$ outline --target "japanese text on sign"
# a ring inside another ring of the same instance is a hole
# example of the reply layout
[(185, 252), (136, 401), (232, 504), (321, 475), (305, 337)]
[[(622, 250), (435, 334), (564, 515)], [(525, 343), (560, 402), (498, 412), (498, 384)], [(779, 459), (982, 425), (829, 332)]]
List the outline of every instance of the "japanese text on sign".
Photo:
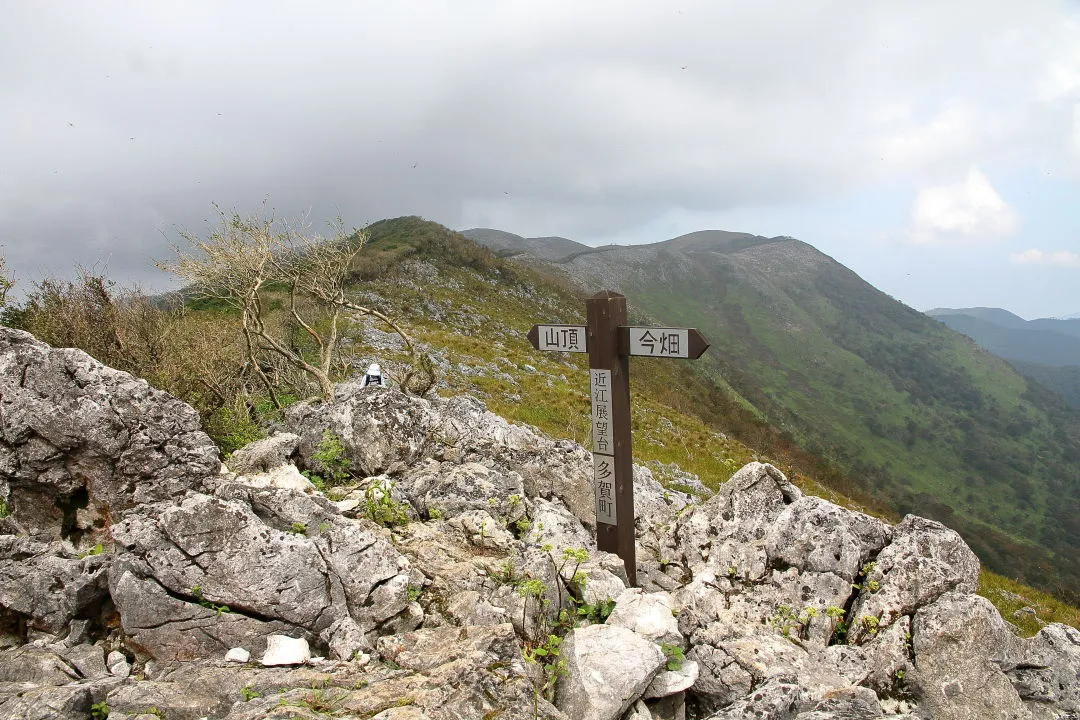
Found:
[(644, 356), (678, 358), (689, 358), (688, 329), (684, 328), (666, 328), (632, 327), (628, 329), (630, 334), (630, 354), (636, 356)]
[(538, 325), (539, 337), (539, 350), (577, 352), (583, 353), (587, 351), (586, 344), (586, 326)]
[(615, 479), (614, 458), (611, 456), (594, 453), (593, 458), (596, 507), (596, 516), (597, 522), (615, 525), (617, 521), (617, 512), (615, 488)]
[(601, 453), (613, 454), (614, 450), (611, 403), (611, 370), (590, 369), (590, 380), (592, 404), (592, 451)]

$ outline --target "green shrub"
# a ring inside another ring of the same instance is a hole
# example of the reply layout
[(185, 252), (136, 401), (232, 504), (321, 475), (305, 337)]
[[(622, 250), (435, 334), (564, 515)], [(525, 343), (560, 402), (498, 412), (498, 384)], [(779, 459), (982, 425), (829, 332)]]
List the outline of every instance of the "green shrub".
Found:
[(211, 438), (217, 444), (223, 455), (227, 456), (244, 446), (250, 443), (265, 437), (265, 433), (247, 414), (228, 407), (220, 407), (213, 411), (204, 423), (204, 429)]
[(349, 468), (349, 461), (346, 456), (345, 448), (339, 436), (330, 429), (325, 429), (320, 442), (312, 456), (313, 463), (319, 472), (319, 476), (327, 486), (343, 485), (351, 476)]

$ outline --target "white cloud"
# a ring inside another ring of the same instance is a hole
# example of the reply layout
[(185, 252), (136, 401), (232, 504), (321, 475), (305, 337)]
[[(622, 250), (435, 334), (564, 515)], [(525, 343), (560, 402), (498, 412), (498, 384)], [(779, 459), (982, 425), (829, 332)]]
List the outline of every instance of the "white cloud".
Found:
[(964, 182), (920, 189), (916, 197), (912, 212), (912, 239), (917, 243), (960, 242), (977, 243), (997, 240), (1015, 233), (1020, 224), (1018, 215), (1003, 199), (993, 187), (986, 176), (976, 167), (972, 165)]
[(1080, 254), (1069, 251), (1062, 251), (1046, 252), (1033, 248), (1019, 253), (1014, 253), (1009, 257), (1014, 264), (1025, 265), (1050, 265), (1073, 268), (1080, 268)]

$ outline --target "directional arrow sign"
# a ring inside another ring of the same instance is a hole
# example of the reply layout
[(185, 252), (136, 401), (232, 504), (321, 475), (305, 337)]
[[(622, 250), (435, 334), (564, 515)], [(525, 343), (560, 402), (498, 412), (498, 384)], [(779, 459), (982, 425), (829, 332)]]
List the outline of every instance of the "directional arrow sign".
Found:
[(699, 358), (710, 345), (700, 331), (695, 328), (632, 327), (619, 327), (619, 337), (620, 353), (625, 355), (664, 358), (677, 358), (694, 359)]
[(587, 353), (587, 326), (571, 325), (534, 325), (526, 336), (535, 349), (540, 350)]

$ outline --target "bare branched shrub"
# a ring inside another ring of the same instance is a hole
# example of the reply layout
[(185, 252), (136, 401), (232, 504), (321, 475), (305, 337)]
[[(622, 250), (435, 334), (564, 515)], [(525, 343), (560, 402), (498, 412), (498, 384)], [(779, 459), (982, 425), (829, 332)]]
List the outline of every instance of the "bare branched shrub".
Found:
[[(306, 379), (315, 383), (324, 399), (332, 397), (334, 376), (347, 370), (348, 364), (343, 358), (342, 339), (357, 315), (372, 315), (399, 333), (414, 359), (412, 366), (432, 376), (424, 391), (435, 381), (430, 362), (424, 363), (407, 333), (389, 317), (375, 309), (353, 303), (348, 296), (347, 283), (353, 261), (362, 250), (367, 236), (358, 231), (347, 231), (340, 221), (332, 225), (329, 238), (312, 232), (306, 223), (291, 224), (272, 217), (246, 216), (218, 209), (219, 223), (205, 239), (186, 231), (180, 233), (185, 244), (174, 246), (176, 260), (158, 265), (188, 281), (200, 297), (223, 303), (239, 312), (246, 367), (256, 374), (275, 407), (283, 407), (276, 388), (283, 382), (299, 389)], [(407, 390), (422, 389), (410, 368), (400, 385)], [(272, 312), (274, 302), (282, 303), (283, 315)]]

